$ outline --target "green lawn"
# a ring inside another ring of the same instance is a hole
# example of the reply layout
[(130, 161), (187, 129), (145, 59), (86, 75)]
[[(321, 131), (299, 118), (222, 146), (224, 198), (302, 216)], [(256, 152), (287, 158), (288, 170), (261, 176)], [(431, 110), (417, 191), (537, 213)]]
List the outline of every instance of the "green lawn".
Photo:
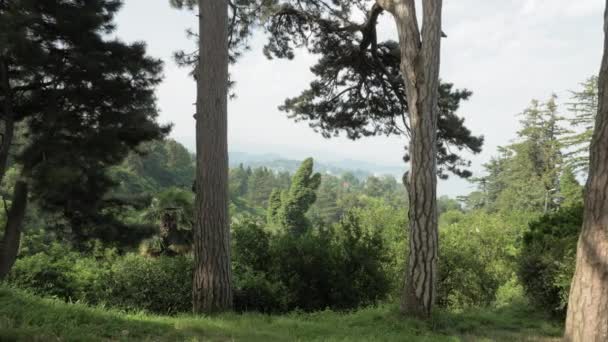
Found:
[(259, 314), (227, 314), (211, 317), (178, 316), (172, 317), (128, 313), (80, 304), (67, 304), (57, 300), (40, 298), (21, 291), (0, 287), (0, 341), (310, 341), (558, 341), (561, 333), (561, 327), (543, 320), (538, 314), (522, 308), (506, 308), (501, 310), (473, 312), (464, 314), (439, 313), (428, 323), (403, 318), (393, 306), (363, 309), (353, 313), (322, 312), (309, 314), (291, 314), (280, 316), (270, 316)]

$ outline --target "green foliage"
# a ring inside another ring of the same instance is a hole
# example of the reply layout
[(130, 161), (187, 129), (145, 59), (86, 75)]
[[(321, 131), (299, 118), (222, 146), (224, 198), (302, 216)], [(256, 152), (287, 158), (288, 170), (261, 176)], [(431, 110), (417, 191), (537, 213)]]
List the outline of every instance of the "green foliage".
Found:
[(141, 144), (135, 152), (131, 152), (123, 162), (109, 171), (118, 185), (112, 192), (115, 196), (127, 196), (134, 193), (141, 192), (155, 193), (167, 188), (173, 187), (187, 189), (191, 189), (195, 176), (195, 168), (194, 159), (190, 152), (181, 144), (171, 139), (164, 139)]
[(140, 246), (140, 252), (146, 255), (175, 254), (184, 254), (191, 251), (193, 222), (195, 213), (194, 210), (194, 195), (192, 191), (175, 188), (169, 188), (157, 194), (154, 198), (150, 206), (141, 214), (144, 221), (158, 226), (158, 232), (156, 236), (143, 242)]
[[(289, 118), (299, 121), (309, 121), (312, 128), (327, 138), (343, 133), (350, 139), (379, 135), (397, 135), (409, 140), (408, 132), (402, 125), (409, 128), (408, 107), (404, 82), (400, 66), (400, 47), (398, 42), (391, 40), (379, 40), (376, 34), (377, 19), (384, 10), (381, 6), (373, 6), (372, 2), (345, 0), (326, 1), (321, 4), (315, 0), (281, 1), (280, 15), (271, 16), (266, 28), (270, 39), (264, 50), (268, 57), (293, 59), (296, 48), (305, 48), (310, 52), (322, 56), (311, 70), (316, 77), (300, 95), (287, 99), (280, 109), (288, 113)], [(438, 90), (438, 99), (437, 164), (440, 177), (447, 177), (447, 171), (464, 178), (472, 175), (467, 169), (471, 163), (463, 159), (462, 150), (479, 153), (483, 144), (483, 137), (474, 136), (464, 124), (464, 119), (456, 114), (462, 101), (468, 100), (472, 93), (467, 90), (454, 89), (453, 84), (441, 83)], [(332, 23), (337, 23), (353, 29), (341, 29)]]
[(116, 260), (112, 265), (109, 271), (109, 276), (104, 279), (103, 285), (108, 295), (101, 302), (120, 308), (136, 310), (143, 310), (166, 314), (171, 314), (179, 312), (188, 312), (191, 308), (191, 288), (193, 264), (192, 259), (184, 256), (149, 258), (133, 254), (129, 254)]
[(27, 289), (39, 295), (56, 297), (66, 300), (79, 300), (93, 303), (97, 303), (105, 297), (106, 288), (103, 283), (107, 277), (109, 264), (113, 259), (112, 251), (108, 251), (105, 255), (100, 255), (103, 259), (99, 261), (92, 257), (84, 257), (78, 253), (71, 251), (58, 244), (54, 244), (45, 252), (41, 252), (18, 259), (9, 275), (8, 282), (20, 288)]
[(561, 124), (565, 119), (559, 115), (555, 94), (543, 103), (533, 99), (531, 104), (521, 115), (521, 127), (518, 133), (518, 140), (514, 143), (505, 147), (499, 147), (499, 155), (485, 165), (487, 175), (477, 180), (482, 197), (477, 192), (477, 197), (472, 204), (476, 207), (482, 207), (490, 211), (541, 212), (556, 210), (563, 195), (559, 192), (563, 164), (562, 139), (566, 133)]
[(73, 235), (79, 235), (88, 225), (104, 219), (104, 209), (117, 203), (107, 200), (106, 194), (114, 184), (107, 171), (112, 166), (120, 163), (130, 151), (143, 142), (159, 139), (167, 134), (171, 127), (158, 124), (154, 90), (161, 80), (162, 62), (146, 55), (146, 49), (143, 43), (126, 44), (113, 35), (115, 27), (114, 18), (121, 5), (121, 1), (107, 0), (78, 1), (51, 0), (42, 2), (32, 1), (0, 2), (0, 44), (2, 48), (2, 64), (6, 66), (8, 78), (5, 82), (12, 87), (6, 99), (7, 113), (13, 121), (23, 124), (26, 140), (14, 159), (30, 185), (31, 193), (41, 207), (52, 212), (60, 212), (68, 218)]
[(440, 227), (440, 250), (438, 300), (440, 306), (461, 310), (474, 307), (488, 306), (496, 302), (499, 289), (510, 281), (514, 277), (516, 258), (519, 250), (517, 242), (524, 228), (523, 225), (503, 214), (490, 214), (483, 211), (476, 211), (463, 216), (459, 216), (457, 220), (445, 220)]
[(302, 162), (301, 166), (293, 176), (289, 189), (283, 196), (276, 190), (271, 193), (268, 214), (268, 224), (276, 224), (286, 231), (292, 234), (299, 235), (303, 234), (309, 230), (311, 226), (310, 220), (306, 217), (306, 213), (316, 200), (316, 191), (319, 187), (321, 182), (321, 175), (317, 173), (313, 174), (313, 158), (308, 158)]
[(86, 302), (92, 304), (103, 304), (124, 309), (143, 310), (167, 314), (188, 311), (191, 307), (191, 289), (192, 261), (186, 257), (169, 257), (148, 258), (132, 254), (120, 257), (111, 250), (100, 250), (92, 255), (85, 255), (68, 250), (56, 243), (47, 251), (18, 259), (8, 279), (9, 283), (20, 288), (29, 290), (39, 295), (56, 297), (65, 300)]
[(245, 221), (233, 225), (233, 263), (236, 281), (236, 305), (239, 310), (253, 309), (265, 312), (281, 312), (297, 308), (307, 311), (319, 310), (328, 307), (336, 309), (349, 309), (376, 302), (386, 296), (390, 289), (390, 279), (385, 266), (389, 262), (383, 239), (378, 231), (368, 231), (361, 224), (355, 214), (349, 214), (333, 229), (309, 230), (298, 236), (284, 232), (270, 232), (254, 221)]
[(582, 223), (583, 210), (581, 205), (573, 207), (564, 208), (553, 214), (544, 216), (529, 225), (529, 230), (525, 235), (523, 241), (523, 247), (519, 264), (519, 276), (527, 294), (531, 301), (540, 308), (554, 315), (564, 317), (566, 309), (571, 281), (573, 277), (576, 253), (576, 246)]
[(578, 206), (582, 205), (583, 201), (583, 187), (579, 183), (575, 176), (573, 168), (570, 166), (566, 166), (560, 178), (560, 184), (561, 204), (560, 202), (561, 207), (566, 207), (566, 208)]
[(334, 307), (341, 308), (350, 308), (363, 305), (373, 304), (384, 298), (391, 288), (390, 277), (385, 266), (391, 261), (380, 230), (366, 229), (356, 212), (348, 212), (335, 227), (335, 237), (330, 250), (335, 263), (333, 270), (336, 281), (335, 287), (331, 302), (335, 302)]
[(598, 76), (592, 76), (584, 82), (580, 84), (581, 89), (571, 92), (572, 97), (568, 105), (569, 109), (573, 116), (569, 118), (568, 123), (573, 129), (563, 139), (563, 143), (566, 148), (566, 163), (575, 171), (573, 172), (587, 174), (589, 165), (589, 149), (595, 123), (595, 118), (597, 114), (599, 97), (598, 96)]

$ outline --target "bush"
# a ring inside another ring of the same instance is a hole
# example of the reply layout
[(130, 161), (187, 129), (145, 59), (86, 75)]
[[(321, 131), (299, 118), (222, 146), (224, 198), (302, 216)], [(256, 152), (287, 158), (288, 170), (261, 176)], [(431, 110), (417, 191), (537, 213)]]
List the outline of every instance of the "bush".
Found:
[(332, 229), (317, 228), (298, 235), (291, 234), (287, 232), (269, 233), (261, 225), (251, 221), (242, 222), (233, 225), (233, 265), (235, 272), (235, 306), (241, 310), (256, 310), (266, 312), (280, 312), (296, 309), (310, 311), (328, 308), (337, 309), (349, 309), (376, 302), (386, 296), (390, 289), (390, 280), (384, 266), (387, 260), (383, 242), (378, 232), (365, 231), (354, 214), (349, 214)]
[(580, 205), (575, 207), (562, 209), (555, 213), (544, 216), (529, 225), (529, 231), (524, 235), (522, 252), (519, 264), (518, 274), (524, 287), (526, 294), (532, 303), (554, 315), (561, 318), (565, 315), (571, 282), (574, 272), (577, 242), (582, 224), (583, 209)]
[(133, 254), (129, 254), (120, 258), (113, 264), (104, 284), (108, 290), (108, 296), (105, 301), (108, 305), (128, 309), (141, 309), (156, 313), (171, 314), (191, 311), (192, 277), (193, 263), (191, 258), (184, 256), (151, 258)]
[(502, 298), (497, 298), (500, 288), (506, 285), (514, 277), (518, 249), (516, 243), (520, 234), (521, 228), (517, 221), (499, 214), (490, 214), (483, 212), (471, 212), (450, 224), (443, 224), (440, 229), (438, 304), (443, 307), (459, 310), (474, 307), (491, 305)]
[(8, 281), (18, 287), (29, 290), (39, 295), (61, 298), (65, 300), (77, 300), (92, 303), (98, 303), (100, 299), (105, 298), (105, 288), (101, 281), (108, 275), (107, 266), (103, 267), (101, 262), (92, 257), (85, 257), (58, 244), (53, 244), (46, 253), (42, 252), (18, 259), (9, 275)]
[(385, 266), (391, 261), (384, 245), (383, 238), (378, 230), (365, 230), (362, 226), (358, 217), (352, 212), (348, 212), (336, 227), (334, 240), (331, 249), (335, 265), (333, 269), (334, 286), (331, 300), (336, 308), (347, 309), (372, 304), (384, 298), (391, 289), (391, 275), (389, 275)]
[(88, 256), (69, 251), (56, 243), (47, 253), (39, 253), (18, 259), (8, 279), (11, 284), (23, 289), (27, 289), (39, 295), (55, 297), (69, 301), (80, 301), (92, 304), (105, 304), (120, 308), (147, 311), (166, 314), (189, 311), (191, 307), (192, 260), (186, 257), (162, 257), (153, 259), (131, 254), (121, 257), (114, 256), (111, 251), (102, 256)]
[(252, 220), (247, 219), (232, 225), (232, 255), (234, 283), (234, 308), (238, 311), (282, 312), (287, 310), (290, 301), (284, 284), (280, 282), (276, 276), (269, 271), (273, 262), (272, 253), (270, 249), (270, 241), (272, 237), (261, 225)]

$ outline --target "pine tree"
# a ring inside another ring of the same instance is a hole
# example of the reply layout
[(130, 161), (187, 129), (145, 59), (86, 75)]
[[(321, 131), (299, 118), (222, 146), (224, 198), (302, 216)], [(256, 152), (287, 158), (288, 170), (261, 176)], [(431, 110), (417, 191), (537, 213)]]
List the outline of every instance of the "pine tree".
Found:
[(21, 173), (16, 183), (0, 252), (0, 279), (6, 275), (16, 258), (21, 235), (21, 228), (29, 196), (35, 197), (43, 209), (63, 212), (75, 233), (98, 219), (107, 203), (103, 197), (114, 184), (106, 170), (111, 166), (120, 163), (127, 154), (142, 142), (163, 137), (170, 129), (156, 124), (157, 111), (155, 106), (154, 89), (161, 79), (162, 62), (146, 56), (144, 43), (126, 44), (117, 39), (108, 38), (114, 30), (114, 17), (123, 2), (115, 0), (100, 0), (80, 1), (58, 0), (41, 1), (20, 0), (16, 1), (0, 1), (0, 119), (3, 123), (2, 144), (0, 151), (0, 180), (4, 175), (7, 163), (6, 152), (12, 149), (15, 126), (24, 125), (25, 144), (15, 158)]
[[(436, 193), (437, 177), (447, 177), (447, 171), (466, 178), (472, 174), (466, 168), (471, 164), (461, 157), (460, 151), (465, 149), (476, 153), (481, 150), (483, 139), (475, 136), (464, 125), (464, 121), (455, 114), (461, 100), (465, 100), (472, 94), (465, 90), (454, 90), (451, 84), (440, 84), (439, 78), (442, 14), (442, 0), (431, 0), (422, 2), (422, 27), (419, 27), (415, 0), (395, 0), (357, 1), (295, 0), (281, 2), (267, 27), (272, 37), (264, 50), (269, 57), (293, 58), (295, 48), (304, 47), (313, 53), (322, 55), (312, 70), (316, 78), (300, 96), (287, 100), (281, 108), (296, 120), (308, 120), (313, 128), (328, 137), (344, 132), (352, 139), (373, 135), (399, 135), (409, 140), (406, 149), (405, 161), (410, 163), (410, 172), (403, 178), (409, 195), (410, 256), (403, 296), (402, 311), (428, 318), (436, 296), (437, 252), (438, 243)], [(399, 41), (379, 41), (376, 28), (379, 16), (386, 11), (391, 14), (397, 27)]]
[(589, 150), (593, 132), (594, 125), (598, 107), (598, 76), (593, 76), (581, 84), (581, 90), (571, 92), (572, 96), (568, 109), (573, 115), (568, 121), (569, 125), (577, 130), (570, 133), (563, 138), (563, 143), (566, 149), (566, 162), (573, 167), (574, 172), (588, 174), (589, 158)]
[(499, 156), (492, 159), (490, 163), (485, 165), (487, 176), (476, 180), (479, 185), (481, 191), (485, 196), (484, 205), (488, 210), (519, 211), (548, 211), (556, 208), (559, 203), (560, 178), (562, 171), (563, 161), (561, 140), (565, 132), (561, 123), (564, 119), (559, 115), (555, 95), (543, 103), (534, 99), (530, 105), (521, 115), (521, 127), (518, 133), (518, 140), (514, 143), (505, 147), (499, 147)]

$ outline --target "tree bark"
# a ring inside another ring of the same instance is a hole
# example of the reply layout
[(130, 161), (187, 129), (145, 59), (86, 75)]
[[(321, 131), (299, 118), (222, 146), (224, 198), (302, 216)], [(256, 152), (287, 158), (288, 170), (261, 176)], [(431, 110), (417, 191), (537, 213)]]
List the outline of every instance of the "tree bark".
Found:
[(411, 134), (409, 148), (410, 165), (409, 178), (404, 180), (409, 198), (409, 253), (401, 306), (402, 312), (422, 318), (429, 318), (436, 294), (438, 249), (438, 217), (436, 197), (437, 175), (436, 155), (437, 149), (438, 94), (439, 80), (442, 0), (423, 0), (423, 16), (422, 33), (418, 28), (415, 0), (378, 0), (378, 4), (393, 14), (399, 35), (401, 58), (401, 71), (404, 79), (408, 104)]
[(4, 234), (0, 246), (0, 280), (3, 280), (9, 273), (17, 257), (20, 244), (22, 226), (25, 215), (27, 205), (28, 189), (28, 185), (24, 180), (20, 180), (15, 183), (12, 205), (8, 213)]
[(585, 190), (585, 204), (582, 231), (578, 241), (576, 267), (570, 293), (564, 337), (564, 341), (579, 342), (608, 341), (608, 82), (608, 1), (606, 1), (606, 9), (604, 15), (604, 54), (598, 81), (599, 91), (599, 103), (594, 132), (590, 149), (590, 159), (589, 174)]
[(3, 130), (0, 137), (0, 185), (8, 167), (8, 160), (14, 134), (14, 125), (15, 127), (14, 117), (12, 112), (11, 95), (11, 90), (8, 77), (8, 65), (4, 58), (0, 57), (0, 98), (2, 114), (0, 119), (3, 123)]
[(197, 112), (196, 119), (197, 155), (196, 196), (196, 221), (194, 229), (194, 248), (195, 264), (193, 284), (193, 310), (197, 313), (210, 313), (232, 309), (232, 290), (229, 219), (228, 214), (228, 169), (227, 124), (228, 62), (228, 4), (226, 0), (199, 0), (199, 61), (197, 73)]

